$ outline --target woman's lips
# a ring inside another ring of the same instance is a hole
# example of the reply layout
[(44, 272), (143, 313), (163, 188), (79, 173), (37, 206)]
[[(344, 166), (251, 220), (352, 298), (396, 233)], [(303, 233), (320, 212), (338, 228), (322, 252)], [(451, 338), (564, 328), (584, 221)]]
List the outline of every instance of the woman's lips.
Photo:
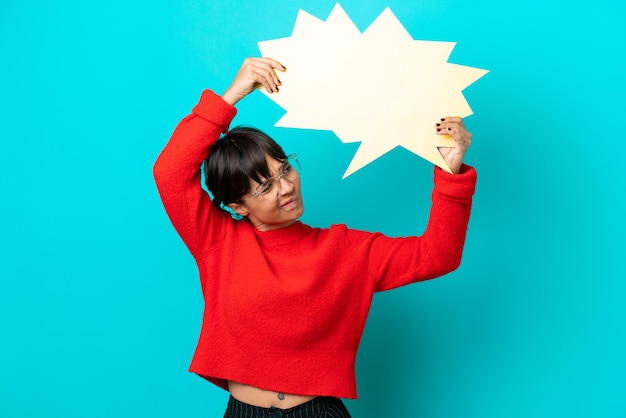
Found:
[(293, 209), (297, 204), (297, 199), (291, 199), (281, 205), (281, 208), (286, 210)]

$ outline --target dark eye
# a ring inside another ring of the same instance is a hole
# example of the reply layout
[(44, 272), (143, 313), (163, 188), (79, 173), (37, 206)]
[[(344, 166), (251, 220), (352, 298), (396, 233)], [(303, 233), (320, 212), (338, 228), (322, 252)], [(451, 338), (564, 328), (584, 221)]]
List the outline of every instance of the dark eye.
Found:
[(270, 192), (272, 190), (274, 181), (267, 181), (259, 185), (258, 189), (257, 189), (259, 194), (266, 194)]
[(283, 166), (283, 170), (282, 170), (284, 174), (289, 174), (292, 169), (292, 168), (291, 164), (287, 163)]

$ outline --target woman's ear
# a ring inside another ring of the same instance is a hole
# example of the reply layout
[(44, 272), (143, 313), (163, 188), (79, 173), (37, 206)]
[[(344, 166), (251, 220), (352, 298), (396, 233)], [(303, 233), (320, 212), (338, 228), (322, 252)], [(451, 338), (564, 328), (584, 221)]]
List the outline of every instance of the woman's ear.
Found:
[(243, 217), (247, 216), (249, 212), (248, 211), (246, 207), (240, 203), (231, 203), (227, 205), (225, 205), (233, 211), (238, 215), (242, 217)]
[(226, 205), (222, 202), (220, 202), (220, 208), (224, 211), (228, 213), (234, 220), (240, 220), (244, 218), (245, 217), (241, 215), (233, 210), (230, 206), (231, 205)]

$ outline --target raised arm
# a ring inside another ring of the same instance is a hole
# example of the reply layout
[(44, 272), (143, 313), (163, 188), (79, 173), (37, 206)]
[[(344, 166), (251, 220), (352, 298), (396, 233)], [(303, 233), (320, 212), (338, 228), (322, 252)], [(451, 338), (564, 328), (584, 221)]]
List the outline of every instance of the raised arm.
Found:
[(226, 133), (231, 121), (236, 113), (234, 106), (237, 102), (255, 89), (255, 85), (260, 84), (271, 92), (277, 92), (279, 83), (274, 70), (284, 71), (284, 67), (276, 61), (268, 58), (248, 58), (244, 62), (232, 84), (222, 97), (209, 90), (204, 91), (199, 102), (193, 109), (192, 113), (181, 121), (155, 163), (153, 171), (155, 179), (163, 204), (172, 223), (183, 240), (193, 254), (220, 241), (225, 224), (233, 221), (228, 215), (214, 208), (207, 194), (201, 189), (201, 166), (209, 151), (210, 146), (217, 141), (221, 133)]
[(204, 90), (198, 104), (194, 107), (192, 112), (179, 123), (168, 143), (159, 156), (154, 166), (153, 173), (165, 209), (173, 225), (191, 252), (195, 254), (203, 245), (209, 244), (211, 237), (219, 238), (221, 224), (228, 221), (226, 216), (213, 208), (209, 197), (201, 187), (201, 164), (208, 154), (209, 147), (218, 139), (221, 133), (227, 132), (230, 122), (236, 113), (235, 109), (210, 90)]
[(432, 193), (432, 204), (427, 228), (421, 237), (414, 237), (395, 239), (380, 236), (371, 242), (371, 251), (381, 255), (380, 262), (375, 267), (375, 275), (380, 278), (375, 290), (385, 290), (401, 286), (416, 281), (430, 279), (453, 271), (460, 265), (465, 241), (477, 176), (475, 169), (464, 164), (463, 160), (471, 141), (472, 135), (465, 127), (461, 118), (448, 116), (437, 122), (435, 128), (437, 133), (450, 135), (455, 141), (455, 147), (439, 149), (454, 174), (450, 174), (435, 166), (434, 171), (434, 189)]

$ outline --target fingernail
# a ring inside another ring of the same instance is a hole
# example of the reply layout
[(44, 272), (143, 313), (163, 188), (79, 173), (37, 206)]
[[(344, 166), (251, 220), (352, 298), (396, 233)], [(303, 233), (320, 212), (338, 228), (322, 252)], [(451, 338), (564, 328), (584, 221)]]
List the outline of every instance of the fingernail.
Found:
[(446, 129), (449, 131), (452, 129), (449, 127)]
[(278, 80), (278, 84), (281, 85), (282, 84), (281, 80)]
[(440, 123), (437, 123), (436, 126), (440, 126)]
[(437, 132), (441, 131), (441, 128), (437, 128), (437, 130), (436, 128)]
[(445, 121), (445, 118), (441, 118), (441, 121)]

